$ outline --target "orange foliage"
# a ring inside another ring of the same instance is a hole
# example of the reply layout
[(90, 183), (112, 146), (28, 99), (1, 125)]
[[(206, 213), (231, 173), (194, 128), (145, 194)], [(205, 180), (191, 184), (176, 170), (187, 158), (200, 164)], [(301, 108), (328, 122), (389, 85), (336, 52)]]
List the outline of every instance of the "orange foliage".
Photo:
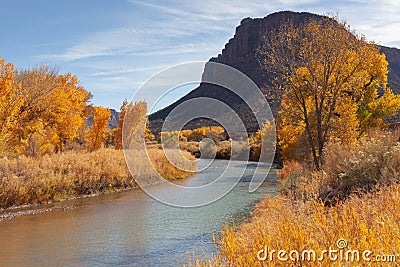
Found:
[[(337, 138), (346, 144), (354, 144), (357, 137), (369, 127), (380, 124), (382, 119), (395, 114), (400, 107), (400, 96), (395, 96), (390, 89), (386, 87), (387, 82), (388, 64), (384, 55), (380, 53), (378, 46), (353, 33), (347, 24), (339, 22), (334, 18), (325, 18), (321, 20), (311, 20), (302, 27), (294, 26), (288, 22), (280, 28), (271, 32), (261, 50), (268, 66), (272, 66), (278, 75), (277, 82), (285, 87), (283, 94), (279, 116), (281, 120), (279, 135), (285, 158), (304, 159), (309, 158), (317, 169), (321, 168), (322, 158), (322, 152), (325, 144), (332, 138)], [(378, 99), (378, 89), (385, 89), (385, 96)]]
[(125, 117), (128, 105), (128, 103), (127, 99), (124, 99), (120, 109), (120, 112), (118, 120), (118, 124), (115, 130), (115, 148), (117, 149), (121, 149), (123, 148), (122, 137), (123, 128), (123, 124)]
[(94, 114), (90, 138), (90, 150), (93, 151), (102, 148), (104, 145), (104, 139), (106, 130), (108, 126), (108, 122), (111, 114), (110, 109), (99, 106), (95, 106), (94, 109)]
[(71, 74), (59, 75), (55, 70), (43, 65), (31, 70), (24, 70), (17, 73), (11, 64), (4, 65), (4, 60), (0, 60), (1, 68), (0, 89), (2, 93), (0, 104), (0, 120), (2, 124), (0, 132), (0, 154), (9, 156), (23, 154), (35, 156), (48, 152), (63, 151), (67, 142), (73, 142), (77, 136), (79, 130), (84, 126), (87, 115), (87, 104), (92, 96), (80, 86), (77, 77)]

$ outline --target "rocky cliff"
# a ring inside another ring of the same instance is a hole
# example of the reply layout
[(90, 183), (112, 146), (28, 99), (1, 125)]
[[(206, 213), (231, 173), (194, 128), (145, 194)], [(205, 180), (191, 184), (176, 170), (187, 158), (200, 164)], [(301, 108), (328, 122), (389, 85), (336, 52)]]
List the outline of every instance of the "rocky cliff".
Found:
[[(236, 29), (234, 37), (229, 40), (220, 54), (216, 57), (211, 58), (210, 61), (226, 64), (235, 68), (246, 74), (258, 85), (265, 96), (268, 100), (275, 115), (279, 107), (277, 90), (272, 86), (272, 77), (266, 71), (261, 68), (257, 55), (257, 50), (264, 35), (272, 29), (277, 27), (284, 22), (289, 20), (300, 26), (310, 19), (321, 19), (323, 16), (304, 12), (300, 13), (288, 11), (282, 11), (267, 16), (263, 18), (244, 18)], [(254, 117), (240, 98), (236, 96), (226, 89), (208, 84), (201, 83), (199, 87), (195, 89), (171, 105), (149, 116), (152, 130), (156, 133), (160, 131), (162, 123), (164, 119), (174, 107), (187, 100), (198, 97), (205, 97), (214, 98), (227, 104), (234, 109), (245, 123), (248, 131), (257, 131), (257, 126)], [(400, 50), (395, 48), (381, 47), (381, 51), (386, 54), (390, 69), (389, 74), (389, 85), (395, 93), (400, 93)], [(214, 124), (205, 120), (197, 120), (186, 127), (191, 128), (206, 124)]]

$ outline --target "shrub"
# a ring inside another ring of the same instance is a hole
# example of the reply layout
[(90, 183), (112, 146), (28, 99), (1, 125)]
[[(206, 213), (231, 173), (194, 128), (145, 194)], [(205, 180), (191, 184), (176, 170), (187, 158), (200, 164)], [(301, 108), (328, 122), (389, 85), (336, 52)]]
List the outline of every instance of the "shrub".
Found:
[(311, 171), (307, 166), (301, 165), (297, 162), (289, 161), (285, 163), (280, 176), (281, 192), (286, 195), (290, 195), (296, 199), (306, 199), (312, 197), (317, 196), (324, 201), (326, 205), (334, 205), (337, 201), (344, 200), (352, 194), (357, 193), (368, 192), (372, 190), (378, 185), (388, 185), (393, 183), (397, 183), (400, 179), (400, 143), (398, 143), (398, 133), (394, 132), (386, 132), (375, 130), (370, 132), (368, 136), (363, 137), (353, 146), (346, 145), (341, 142), (332, 141), (326, 145), (323, 156), (324, 162), (321, 171)]
[(187, 136), (187, 141), (192, 142), (200, 142), (205, 136), (205, 130), (199, 129), (195, 129), (195, 131), (194, 129), (188, 137)]
[(336, 142), (332, 142), (327, 145), (324, 151), (324, 161), (321, 185), (319, 190), (320, 198), (324, 200), (327, 204), (333, 204), (338, 200), (344, 199), (353, 193), (368, 192), (378, 185), (387, 185), (399, 181), (400, 177), (400, 143), (398, 143), (398, 134), (395, 132), (385, 132), (374, 129), (368, 136), (361, 138), (353, 148)]

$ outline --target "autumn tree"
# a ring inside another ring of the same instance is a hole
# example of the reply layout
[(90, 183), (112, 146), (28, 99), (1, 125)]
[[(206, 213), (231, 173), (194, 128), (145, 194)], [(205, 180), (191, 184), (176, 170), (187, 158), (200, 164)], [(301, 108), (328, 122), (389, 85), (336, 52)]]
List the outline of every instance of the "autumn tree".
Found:
[(77, 137), (79, 132), (86, 124), (88, 105), (91, 95), (80, 85), (77, 77), (69, 73), (61, 75), (54, 69), (47, 66), (42, 66), (17, 72), (11, 63), (5, 65), (4, 60), (0, 59), (1, 72), (0, 77), (0, 143), (2, 154), (13, 155), (25, 154), (34, 156), (56, 151), (63, 151), (68, 142), (73, 142)]
[(120, 112), (118, 120), (118, 124), (114, 131), (115, 137), (115, 148), (117, 149), (121, 149), (123, 148), (122, 137), (123, 127), (123, 123), (125, 118), (126, 110), (127, 112), (128, 103), (127, 99), (124, 99), (120, 109)]
[[(118, 124), (112, 133), (115, 141), (115, 149), (122, 149), (123, 147), (122, 137), (124, 120), (128, 109), (133, 113), (129, 119), (130, 126), (139, 122), (133, 122), (141, 117), (146, 116), (147, 108), (147, 104), (144, 102), (136, 102), (134, 106), (132, 102), (129, 103), (125, 98), (120, 108), (120, 112), (118, 120)], [(145, 124), (144, 135), (145, 141), (153, 141), (155, 138), (151, 131), (149, 127), (149, 122), (146, 117)], [(144, 111), (144, 116), (143, 114)]]
[(274, 125), (268, 119), (255, 134), (249, 137), (249, 142), (251, 146), (250, 157), (251, 159), (256, 160), (262, 162), (267, 162), (271, 160), (271, 156), (274, 156), (276, 151), (276, 130)]
[(56, 103), (59, 103), (57, 112), (58, 114), (56, 122), (53, 128), (53, 133), (56, 137), (56, 143), (59, 150), (64, 150), (66, 144), (77, 137), (77, 133), (81, 128), (86, 126), (88, 101), (92, 98), (91, 94), (85, 90), (81, 85), (80, 87), (78, 78), (70, 73), (59, 76), (59, 80), (60, 86), (56, 92)]
[(104, 145), (104, 139), (107, 127), (108, 127), (108, 122), (111, 114), (110, 109), (99, 106), (95, 106), (94, 108), (94, 112), (91, 131), (90, 140), (90, 150), (93, 151), (102, 148)]
[(123, 149), (142, 149), (145, 142), (146, 134), (146, 129), (147, 119), (146, 115), (147, 111), (147, 103), (143, 101), (139, 101), (134, 104), (132, 102), (127, 105), (123, 128)]
[(60, 76), (57, 71), (47, 66), (40, 66), (31, 70), (22, 70), (14, 79), (21, 84), (18, 91), (22, 104), (18, 113), (18, 128), (16, 135), (20, 141), (20, 145), (25, 146), (32, 142), (38, 142), (32, 138), (38, 139), (46, 141), (40, 145), (47, 147), (51, 145), (54, 151), (63, 151), (67, 142), (74, 140), (77, 136), (77, 132), (84, 126), (87, 116), (86, 111), (91, 94), (79, 85), (79, 81), (76, 76), (69, 73)]
[[(275, 84), (282, 89), (281, 108), (279, 112), (280, 126), (278, 134), (285, 157), (307, 157), (311, 154), (312, 161), (317, 169), (321, 167), (323, 147), (330, 138), (338, 138), (343, 142), (351, 144), (367, 127), (382, 123), (382, 119), (394, 114), (400, 107), (399, 97), (394, 95), (390, 89), (386, 87), (387, 83), (388, 64), (384, 55), (379, 53), (379, 47), (351, 31), (346, 23), (339, 22), (334, 18), (325, 17), (319, 20), (311, 20), (300, 26), (295, 26), (292, 22), (288, 21), (278, 28), (267, 33), (259, 50), (262, 64), (276, 77)], [(378, 90), (384, 90), (383, 96), (378, 98)]]
[(14, 134), (16, 131), (17, 122), (16, 121), (19, 109), (22, 103), (20, 98), (18, 95), (18, 90), (21, 85), (16, 83), (14, 78), (19, 73), (14, 68), (13, 63), (5, 63), (4, 59), (0, 58), (0, 156), (5, 156), (9, 154), (11, 149), (18, 141)]
[(151, 130), (149, 124), (150, 126), (150, 123), (148, 119), (149, 118), (146, 118), (145, 131), (145, 140), (146, 142), (150, 142), (155, 140), (155, 138), (154, 134), (152, 134)]

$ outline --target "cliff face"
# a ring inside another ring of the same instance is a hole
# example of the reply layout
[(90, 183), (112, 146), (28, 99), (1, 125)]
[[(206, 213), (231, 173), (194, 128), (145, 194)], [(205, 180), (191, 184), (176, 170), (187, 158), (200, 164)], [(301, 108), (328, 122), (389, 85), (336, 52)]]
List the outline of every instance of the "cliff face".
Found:
[[(278, 98), (279, 92), (272, 85), (272, 78), (266, 71), (262, 69), (257, 56), (257, 50), (262, 39), (266, 32), (277, 27), (286, 21), (290, 20), (296, 25), (300, 26), (310, 19), (321, 19), (322, 16), (305, 12), (301, 13), (286, 11), (271, 14), (264, 18), (244, 18), (236, 29), (234, 37), (229, 40), (225, 47), (219, 55), (210, 59), (211, 62), (216, 62), (225, 64), (233, 67), (244, 73), (256, 83), (270, 103), (273, 113), (276, 114), (279, 107)], [(214, 98), (227, 104), (233, 108), (245, 123), (248, 131), (257, 131), (257, 126), (251, 112), (239, 98), (226, 89), (203, 83), (201, 83), (199, 87), (169, 106), (149, 116), (152, 130), (156, 133), (160, 131), (162, 123), (164, 119), (174, 107), (189, 99), (197, 97), (205, 97)], [(395, 93), (400, 93), (400, 50), (395, 48), (381, 47), (381, 51), (386, 54), (389, 65), (389, 85)], [(187, 126), (190, 128), (209, 123), (203, 120), (199, 120)]]
[(257, 55), (257, 50), (262, 39), (266, 32), (278, 27), (283, 23), (287, 21), (292, 21), (296, 25), (304, 24), (304, 22), (313, 19), (320, 19), (322, 16), (304, 12), (300, 13), (285, 11), (274, 13), (264, 18), (247, 18), (243, 19), (237, 28), (234, 37), (229, 40), (225, 47), (219, 55), (210, 59), (210, 61), (226, 64), (235, 68), (241, 71), (250, 77), (260, 88), (265, 93), (267, 93), (267, 89), (271, 84), (270, 78), (261, 67)]

